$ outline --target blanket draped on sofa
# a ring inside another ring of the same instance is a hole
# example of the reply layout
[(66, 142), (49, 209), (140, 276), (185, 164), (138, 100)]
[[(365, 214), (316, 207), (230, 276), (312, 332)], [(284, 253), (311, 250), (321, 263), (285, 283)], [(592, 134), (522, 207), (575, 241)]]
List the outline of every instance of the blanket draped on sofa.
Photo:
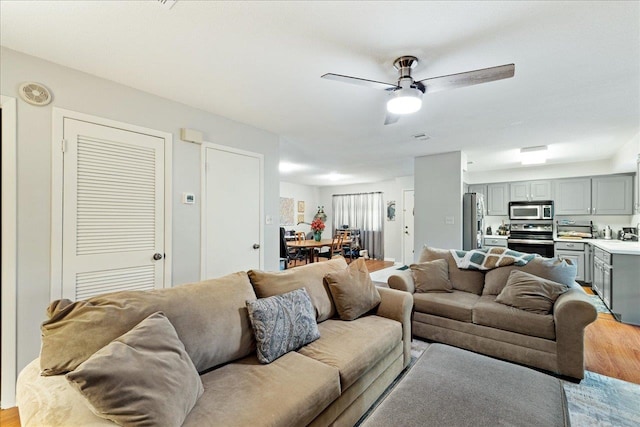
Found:
[(539, 255), (537, 254), (531, 254), (514, 251), (507, 248), (499, 247), (488, 247), (490, 248), (476, 249), (467, 251), (451, 249), (450, 251), (459, 269), (478, 270), (490, 270), (496, 268), (510, 265), (523, 266)]

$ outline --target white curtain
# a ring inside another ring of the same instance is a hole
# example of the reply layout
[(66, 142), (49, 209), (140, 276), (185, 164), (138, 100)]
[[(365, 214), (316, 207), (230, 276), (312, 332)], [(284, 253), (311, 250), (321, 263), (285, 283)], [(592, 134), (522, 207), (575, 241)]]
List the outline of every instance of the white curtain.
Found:
[(333, 195), (332, 210), (332, 219), (334, 227), (339, 228), (346, 224), (351, 229), (358, 229), (360, 233), (360, 244), (362, 248), (368, 250), (369, 256), (376, 259), (384, 259), (384, 240), (383, 236), (384, 216), (384, 211), (383, 194), (381, 192), (367, 193)]

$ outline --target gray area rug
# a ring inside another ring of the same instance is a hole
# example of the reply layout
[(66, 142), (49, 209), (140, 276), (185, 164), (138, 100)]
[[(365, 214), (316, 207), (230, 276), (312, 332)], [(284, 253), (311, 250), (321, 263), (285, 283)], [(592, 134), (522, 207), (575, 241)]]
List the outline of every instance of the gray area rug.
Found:
[[(586, 371), (584, 379), (578, 384), (563, 380), (564, 391), (567, 398), (571, 427), (589, 427), (593, 426), (612, 427), (635, 427), (640, 426), (640, 385), (627, 382), (588, 371)], [(398, 383), (411, 369), (419, 357), (430, 344), (420, 340), (414, 339), (412, 343), (410, 364), (387, 389), (363, 417), (355, 425), (360, 426), (375, 410), (393, 390)], [(424, 426), (430, 422), (426, 420)]]
[(589, 295), (591, 303), (596, 307), (598, 313), (612, 314), (611, 313), (609, 309), (608, 309), (604, 303), (600, 298), (598, 295)]

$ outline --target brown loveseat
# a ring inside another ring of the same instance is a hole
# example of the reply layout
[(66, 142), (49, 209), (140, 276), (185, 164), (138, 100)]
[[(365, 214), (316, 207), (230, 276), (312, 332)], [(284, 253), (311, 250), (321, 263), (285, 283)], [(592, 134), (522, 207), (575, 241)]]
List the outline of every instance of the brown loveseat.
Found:
[[(412, 270), (405, 270), (388, 278), (389, 288), (406, 291), (413, 295), (414, 305), (412, 328), (414, 336), (451, 345), (578, 379), (584, 378), (584, 328), (596, 319), (598, 313), (584, 291), (575, 281), (575, 267), (556, 259), (536, 258), (522, 267), (510, 266), (499, 267), (486, 272), (459, 269), (449, 250), (424, 247), (418, 263), (443, 259), (447, 261), (450, 281), (453, 287), (453, 292), (442, 292), (416, 293)], [(550, 314), (537, 314), (496, 302), (496, 297), (504, 288), (510, 273), (515, 269), (568, 285), (571, 289), (557, 298)]]
[[(339, 320), (336, 316), (336, 308), (323, 277), (328, 273), (344, 270), (348, 266), (343, 258), (278, 272), (241, 272), (215, 279), (168, 289), (143, 292), (122, 292), (95, 297), (89, 300), (92, 305), (114, 310), (108, 321), (91, 321), (85, 345), (91, 344), (98, 335), (116, 336), (151, 313), (162, 311), (171, 323), (200, 376), (205, 391), (184, 420), (184, 426), (256, 426), (353, 425), (408, 364), (410, 357), (410, 318), (412, 302), (408, 294), (390, 289), (378, 289), (382, 301), (373, 311), (352, 321)], [(114, 425), (111, 421), (95, 416), (83, 396), (71, 387), (63, 375), (40, 376), (41, 365), (65, 371), (74, 370), (61, 356), (68, 344), (68, 351), (83, 351), (79, 336), (66, 336), (54, 326), (62, 324), (58, 321), (43, 327), (43, 348), (40, 359), (36, 359), (21, 372), (17, 386), (17, 399), (22, 426), (81, 426)], [(296, 351), (290, 352), (268, 364), (260, 364), (256, 357), (256, 344), (245, 302), (303, 287), (308, 293), (316, 313), (320, 338)], [(64, 318), (65, 305), (58, 302), (50, 306), (50, 316)], [(81, 331), (71, 318), (68, 332)], [(157, 375), (151, 366), (147, 375)], [(52, 346), (61, 351), (50, 352)]]

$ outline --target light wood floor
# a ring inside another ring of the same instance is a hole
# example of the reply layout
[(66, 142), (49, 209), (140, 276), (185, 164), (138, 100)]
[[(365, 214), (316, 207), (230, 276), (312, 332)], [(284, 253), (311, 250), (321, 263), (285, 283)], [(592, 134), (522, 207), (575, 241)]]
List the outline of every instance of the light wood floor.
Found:
[[(617, 321), (609, 314), (599, 314), (598, 319), (585, 329), (585, 366), (587, 370), (633, 383), (640, 384), (640, 326), (634, 326), (621, 323)], [(20, 427), (20, 422), (17, 407), (0, 411), (0, 427)], [(367, 268), (371, 272), (391, 267), (394, 263), (376, 260), (366, 260)], [(585, 291), (592, 294), (591, 288), (584, 287)]]

